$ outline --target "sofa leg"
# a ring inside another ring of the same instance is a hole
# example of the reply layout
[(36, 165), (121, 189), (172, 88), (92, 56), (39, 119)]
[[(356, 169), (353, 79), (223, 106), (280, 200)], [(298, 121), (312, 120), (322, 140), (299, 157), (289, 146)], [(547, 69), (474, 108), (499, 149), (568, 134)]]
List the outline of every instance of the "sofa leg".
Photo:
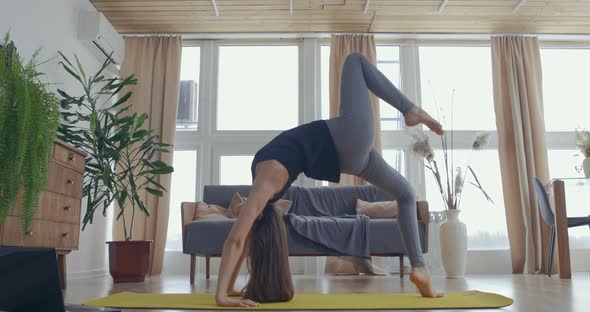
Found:
[(404, 276), (404, 257), (405, 256), (401, 255), (399, 257), (400, 274), (400, 278), (403, 278)]
[(190, 267), (190, 284), (193, 285), (194, 285), (195, 281), (195, 275), (196, 259), (196, 255), (191, 254)]
[(206, 256), (206, 279), (209, 280), (210, 276), (210, 257), (208, 256)]

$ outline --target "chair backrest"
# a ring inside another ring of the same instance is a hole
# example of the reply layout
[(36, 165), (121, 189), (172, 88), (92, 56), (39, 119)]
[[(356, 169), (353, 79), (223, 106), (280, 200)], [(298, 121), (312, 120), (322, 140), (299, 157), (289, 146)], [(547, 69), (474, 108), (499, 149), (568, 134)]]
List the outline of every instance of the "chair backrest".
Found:
[(539, 206), (540, 211), (545, 222), (550, 225), (554, 225), (554, 215), (550, 205), (548, 197), (544, 187), (540, 180), (535, 176), (532, 180), (536, 196)]

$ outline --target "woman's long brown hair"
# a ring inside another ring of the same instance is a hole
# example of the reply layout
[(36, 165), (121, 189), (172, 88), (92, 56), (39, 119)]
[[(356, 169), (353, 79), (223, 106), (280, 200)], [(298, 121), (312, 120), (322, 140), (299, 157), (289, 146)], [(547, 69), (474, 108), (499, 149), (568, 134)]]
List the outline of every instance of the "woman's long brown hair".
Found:
[(281, 214), (273, 204), (268, 204), (264, 209), (261, 218), (255, 222), (251, 231), (248, 255), (248, 266), (250, 273), (250, 279), (243, 293), (243, 297), (260, 303), (271, 302), (284, 302), (289, 301), (294, 297), (294, 292), (289, 263), (288, 258), (288, 246), (285, 227)]

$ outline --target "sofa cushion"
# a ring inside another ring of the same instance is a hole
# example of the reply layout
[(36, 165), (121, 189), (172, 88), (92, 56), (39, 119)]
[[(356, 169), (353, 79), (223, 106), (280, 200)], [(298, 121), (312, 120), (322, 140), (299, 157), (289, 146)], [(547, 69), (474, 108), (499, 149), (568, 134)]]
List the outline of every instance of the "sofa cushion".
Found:
[(238, 213), (238, 211), (241, 207), (245, 201), (245, 199), (241, 196), (239, 192), (235, 192), (232, 197), (230, 202), (228, 206), (227, 206), (229, 211), (231, 212), (231, 217), (233, 218), (237, 217)]
[(201, 202), (195, 203), (190, 203), (196, 206), (194, 218), (197, 219), (226, 219), (231, 217), (231, 211), (223, 207), (216, 205), (209, 205), (205, 203)]
[(397, 211), (398, 207), (396, 201), (389, 201), (367, 202), (357, 198), (356, 207), (356, 212), (359, 214), (367, 215), (369, 218), (374, 219), (393, 218), (397, 216)]

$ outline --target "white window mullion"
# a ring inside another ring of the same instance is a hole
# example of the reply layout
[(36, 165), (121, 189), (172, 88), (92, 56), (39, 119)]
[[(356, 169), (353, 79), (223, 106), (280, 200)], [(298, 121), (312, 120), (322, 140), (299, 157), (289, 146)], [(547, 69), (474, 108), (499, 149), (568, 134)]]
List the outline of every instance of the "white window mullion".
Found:
[(303, 112), (303, 123), (310, 122), (321, 118), (321, 88), (320, 65), (320, 43), (318, 39), (306, 38), (301, 45), (300, 56), (300, 64), (301, 72), (300, 81), (302, 93), (302, 104), (300, 107)]
[[(420, 73), (419, 54), (419, 47), (415, 44), (400, 45), (401, 84), (405, 95), (417, 105), (421, 107)], [(419, 161), (411, 152), (407, 144), (404, 146), (405, 158), (405, 165), (407, 169), (406, 175), (411, 184), (415, 186), (417, 198), (422, 200), (426, 198), (426, 193), (424, 179), (424, 168)], [(403, 130), (407, 137), (409, 137), (408, 129)]]
[[(320, 44), (319, 39), (305, 38), (300, 45), (299, 64), (300, 72), (299, 70), (300, 110), (299, 114), (300, 118), (300, 124), (307, 123), (321, 118), (321, 97), (320, 58)], [(299, 184), (303, 186), (312, 186), (321, 185), (316, 181), (308, 178), (301, 174), (298, 180)]]
[(203, 185), (212, 184), (214, 174), (219, 174), (219, 168), (214, 168), (213, 164), (218, 162), (213, 162), (211, 134), (215, 131), (216, 125), (217, 90), (218, 58), (218, 45), (217, 41), (207, 41), (202, 44), (201, 61), (201, 89), (199, 103), (199, 123), (200, 145), (201, 145), (198, 170), (200, 179), (197, 184), (197, 193), (201, 199)]

